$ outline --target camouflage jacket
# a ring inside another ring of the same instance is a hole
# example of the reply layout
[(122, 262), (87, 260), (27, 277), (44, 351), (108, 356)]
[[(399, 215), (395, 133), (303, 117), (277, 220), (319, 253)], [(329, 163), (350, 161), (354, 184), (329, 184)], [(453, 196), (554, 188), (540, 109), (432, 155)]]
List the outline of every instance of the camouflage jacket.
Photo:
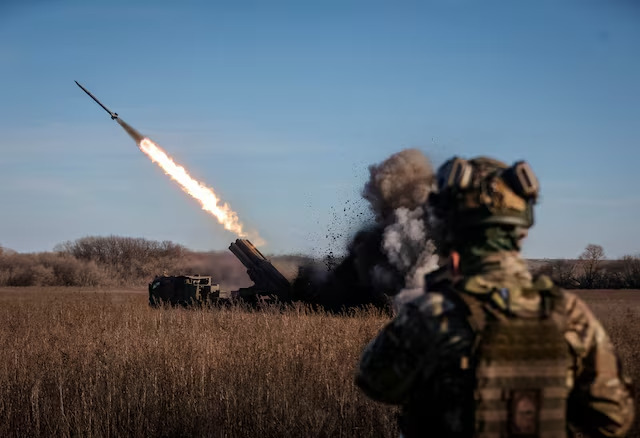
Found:
[[(455, 282), (446, 271), (441, 270), (426, 277), (427, 292), (402, 305), (397, 315), (363, 351), (355, 382), (371, 399), (401, 406), (400, 428), (407, 437), (428, 432), (432, 436), (473, 436), (474, 414), (473, 371), (460, 368), (460, 357), (473, 355), (474, 334), (466, 314), (460, 311), (460, 301), (449, 293), (429, 290), (429, 285), (442, 285), (444, 281), (454, 282), (465, 290), (485, 297), (497, 288), (508, 287), (515, 293), (522, 287), (532, 287), (531, 277), (519, 257), (507, 256), (497, 262), (511, 266), (506, 269), (496, 269), (461, 279), (462, 283)], [(634, 413), (629, 381), (623, 378), (619, 363), (610, 340), (602, 326), (584, 302), (571, 293), (564, 292), (567, 321), (566, 340), (573, 359), (572, 369), (567, 371), (567, 384), (571, 390), (567, 406), (568, 428), (575, 436), (592, 437), (623, 437), (633, 423)]]

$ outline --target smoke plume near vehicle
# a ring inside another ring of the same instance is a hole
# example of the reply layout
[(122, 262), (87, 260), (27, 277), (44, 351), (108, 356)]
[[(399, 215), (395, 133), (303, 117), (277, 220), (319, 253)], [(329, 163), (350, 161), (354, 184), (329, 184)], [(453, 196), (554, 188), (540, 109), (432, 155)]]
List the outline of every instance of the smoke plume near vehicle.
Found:
[(406, 149), (392, 155), (381, 163), (369, 167), (370, 177), (363, 190), (362, 196), (369, 201), (370, 207), (375, 214), (378, 225), (383, 228), (382, 237), (382, 249), (389, 263), (403, 275), (407, 287), (420, 287), (425, 273), (429, 272), (437, 267), (437, 258), (434, 254), (435, 247), (430, 239), (425, 209), (428, 196), (435, 187), (435, 172), (429, 159), (418, 149)]
[(388, 303), (388, 296), (397, 294), (404, 289), (422, 288), (425, 274), (437, 268), (438, 262), (428, 223), (428, 216), (425, 204), (431, 191), (435, 189), (435, 173), (429, 159), (418, 149), (406, 149), (392, 155), (381, 163), (369, 166), (369, 180), (365, 183), (362, 194), (375, 216), (374, 224), (365, 226), (357, 232), (348, 244), (348, 254), (342, 262), (328, 271), (323, 272), (317, 267), (302, 267), (297, 283), (303, 293), (330, 307), (371, 303)]

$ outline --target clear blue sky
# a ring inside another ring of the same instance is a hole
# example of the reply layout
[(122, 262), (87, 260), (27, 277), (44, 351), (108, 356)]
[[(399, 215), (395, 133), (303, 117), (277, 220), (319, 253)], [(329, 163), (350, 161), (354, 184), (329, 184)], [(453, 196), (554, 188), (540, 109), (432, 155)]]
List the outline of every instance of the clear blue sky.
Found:
[(0, 2), (0, 245), (23, 252), (50, 250), (58, 243), (89, 235), (120, 235), (178, 242), (196, 250), (222, 250), (235, 238), (178, 188), (136, 148), (131, 139), (72, 82), (77, 79), (127, 122), (154, 140), (226, 200), (249, 228), (256, 229), (267, 240), (266, 253), (319, 253), (330, 247), (338, 250), (367, 207), (358, 198), (370, 165), (405, 147), (418, 147), (438, 165), (451, 155), (490, 155), (505, 161), (527, 158), (542, 181), (542, 198), (524, 255), (531, 257), (576, 257), (588, 243), (601, 244), (609, 257), (640, 253), (640, 142), (640, 5), (633, 0), (517, 1), (233, 1), (62, 1)]

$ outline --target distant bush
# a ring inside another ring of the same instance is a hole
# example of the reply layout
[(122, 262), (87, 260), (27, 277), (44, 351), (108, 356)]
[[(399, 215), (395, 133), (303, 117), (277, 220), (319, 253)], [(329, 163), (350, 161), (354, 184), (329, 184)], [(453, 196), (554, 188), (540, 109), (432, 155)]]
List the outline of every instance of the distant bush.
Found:
[(627, 288), (640, 289), (640, 256), (628, 256), (623, 257), (621, 262), (620, 277), (623, 287)]
[(160, 242), (139, 238), (112, 236), (105, 237), (86, 237), (59, 245), (56, 249), (60, 252), (71, 255), (80, 261), (93, 262), (108, 273), (112, 278), (123, 283), (139, 283), (156, 274), (173, 270), (182, 260), (186, 250), (183, 246), (167, 241)]
[(47, 253), (25, 254), (2, 252), (0, 256), (0, 285), (5, 286), (88, 286), (111, 285), (109, 277), (93, 261), (81, 261), (67, 254), (61, 253)]

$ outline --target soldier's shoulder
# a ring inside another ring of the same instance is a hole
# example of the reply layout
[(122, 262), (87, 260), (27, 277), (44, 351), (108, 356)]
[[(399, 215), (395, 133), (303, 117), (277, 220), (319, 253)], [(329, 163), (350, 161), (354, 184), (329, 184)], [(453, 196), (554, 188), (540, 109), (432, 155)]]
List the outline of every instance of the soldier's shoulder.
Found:
[(535, 290), (542, 291), (548, 291), (560, 295), (565, 295), (566, 291), (560, 287), (547, 275), (544, 274), (534, 275), (532, 281), (532, 286)]
[(554, 284), (553, 288), (549, 287), (540, 287), (545, 280), (547, 286), (552, 282), (548, 278), (539, 281), (537, 278), (534, 282), (534, 286), (538, 286), (538, 289), (548, 289), (562, 304), (561, 311), (564, 315), (565, 321), (565, 338), (570, 346), (573, 354), (579, 357), (585, 356), (596, 344), (609, 342), (608, 337), (601, 323), (582, 298), (578, 294), (559, 287)]
[(574, 316), (585, 313), (590, 313), (587, 304), (575, 293), (569, 291), (559, 286), (552, 281), (551, 278), (545, 275), (539, 275), (534, 278), (533, 283), (534, 288), (538, 290), (546, 290), (550, 292), (558, 298), (562, 299), (566, 313), (570, 316)]
[(547, 276), (543, 275), (534, 278), (534, 287), (539, 290), (549, 290), (555, 297), (560, 299), (563, 304), (564, 310), (568, 323), (567, 327), (569, 331), (576, 331), (582, 333), (586, 332), (587, 327), (600, 331), (602, 330), (600, 322), (595, 316), (587, 304), (577, 293), (569, 291), (558, 286)]
[(593, 331), (597, 333), (604, 332), (601, 323), (584, 300), (575, 293), (564, 291), (564, 297), (565, 311), (568, 323), (568, 330), (580, 333), (584, 333), (588, 331)]

